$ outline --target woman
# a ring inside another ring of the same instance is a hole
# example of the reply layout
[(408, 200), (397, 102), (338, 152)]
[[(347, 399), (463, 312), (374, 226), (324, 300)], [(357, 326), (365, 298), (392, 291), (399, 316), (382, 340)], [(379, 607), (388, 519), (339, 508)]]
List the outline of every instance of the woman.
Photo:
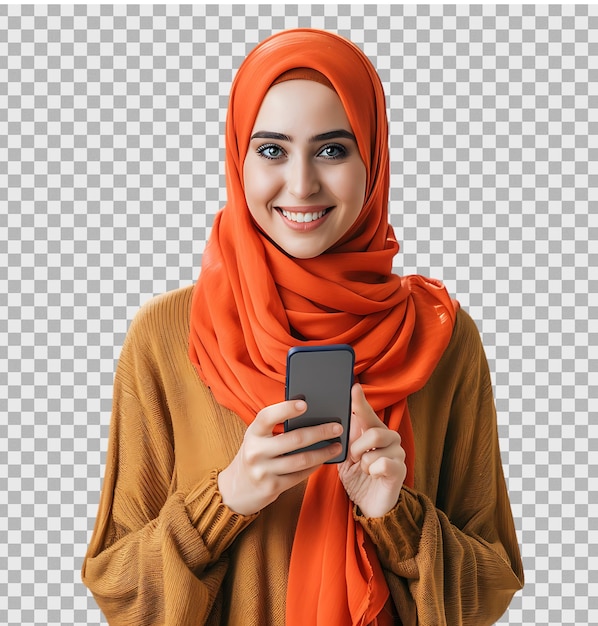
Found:
[[(479, 336), (472, 320), (451, 301), (442, 284), (417, 276), (402, 278), (392, 274), (392, 259), (399, 249), (388, 219), (389, 160), (384, 92), (374, 68), (358, 47), (331, 33), (302, 29), (278, 34), (261, 43), (243, 62), (232, 87), (226, 133), (227, 205), (217, 216), (196, 285), (153, 300), (136, 316), (125, 343), (117, 371), (106, 473), (96, 526), (83, 567), (83, 577), (111, 624), (322, 624), (491, 624), (503, 613), (524, 578), (501, 464), (490, 378)], [(322, 464), (338, 455), (337, 443), (296, 455), (286, 453), (339, 435), (335, 423), (280, 434), (280, 424), (305, 412), (305, 402), (283, 402), (286, 353), (291, 346), (350, 343), (356, 354), (349, 456), (340, 466)]]

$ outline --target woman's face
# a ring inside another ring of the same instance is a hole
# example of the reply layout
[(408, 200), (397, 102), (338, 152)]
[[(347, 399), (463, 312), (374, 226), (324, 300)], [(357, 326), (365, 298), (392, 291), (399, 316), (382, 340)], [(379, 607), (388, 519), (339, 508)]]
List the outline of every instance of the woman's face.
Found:
[(296, 258), (313, 258), (323, 253), (339, 240), (355, 222), (364, 204), (366, 185), (366, 168), (360, 156), (355, 138), (340, 99), (333, 90), (319, 83), (307, 80), (290, 80), (273, 86), (264, 98), (253, 128), (243, 171), (246, 200), (253, 219), (268, 237), (289, 255)]

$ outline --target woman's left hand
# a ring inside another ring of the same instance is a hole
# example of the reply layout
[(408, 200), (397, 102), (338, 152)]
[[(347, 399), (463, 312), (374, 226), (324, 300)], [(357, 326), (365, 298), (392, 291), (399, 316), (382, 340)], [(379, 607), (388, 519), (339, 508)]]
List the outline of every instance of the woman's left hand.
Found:
[(401, 436), (396, 432), (389, 429), (378, 417), (367, 401), (360, 385), (356, 383), (352, 389), (352, 412), (348, 453), (346, 461), (339, 465), (338, 469), (340, 478), (349, 497), (359, 508), (365, 517), (381, 517), (396, 506), (406, 474), (405, 453), (401, 445)]

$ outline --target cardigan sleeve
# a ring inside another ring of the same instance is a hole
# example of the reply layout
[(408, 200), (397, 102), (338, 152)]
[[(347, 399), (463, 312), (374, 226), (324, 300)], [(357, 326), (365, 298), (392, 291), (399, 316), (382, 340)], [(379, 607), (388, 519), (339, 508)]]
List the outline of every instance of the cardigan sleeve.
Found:
[(105, 474), (96, 523), (82, 569), (82, 577), (111, 625), (136, 626), (163, 624), (180, 626), (202, 624), (219, 613), (217, 595), (227, 570), (226, 550), (237, 536), (256, 516), (240, 516), (222, 504), (217, 487), (217, 469), (208, 474), (187, 493), (174, 490), (174, 446), (168, 408), (160, 388), (160, 381), (148, 358), (145, 346), (139, 346), (135, 320), (122, 350), (115, 379), (113, 406)]
[[(429, 437), (445, 436), (436, 493), (426, 493), (404, 486), (397, 506), (384, 517), (372, 519), (357, 516), (376, 545), (397, 610), (404, 625), (464, 625), (479, 626), (494, 624), (506, 610), (514, 593), (523, 586), (523, 569), (501, 462), (492, 387), (486, 359), (475, 325), (469, 316), (461, 315), (458, 344), (446, 360), (454, 378), (445, 382), (454, 388), (446, 427), (434, 428), (434, 416), (427, 416), (431, 425)], [(435, 385), (443, 384), (443, 370), (427, 391), (428, 401), (421, 403), (429, 408), (434, 407)]]

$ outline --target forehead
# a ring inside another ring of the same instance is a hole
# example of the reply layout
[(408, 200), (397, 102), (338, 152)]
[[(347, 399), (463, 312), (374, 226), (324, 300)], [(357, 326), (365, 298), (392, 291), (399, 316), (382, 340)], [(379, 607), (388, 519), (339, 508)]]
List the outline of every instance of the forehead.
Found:
[(269, 89), (263, 100), (254, 124), (254, 130), (272, 129), (276, 126), (284, 125), (299, 129), (306, 125), (319, 127), (333, 125), (337, 128), (351, 129), (347, 116), (340, 99), (336, 92), (328, 87), (317, 82), (306, 80), (290, 80), (275, 85)]

